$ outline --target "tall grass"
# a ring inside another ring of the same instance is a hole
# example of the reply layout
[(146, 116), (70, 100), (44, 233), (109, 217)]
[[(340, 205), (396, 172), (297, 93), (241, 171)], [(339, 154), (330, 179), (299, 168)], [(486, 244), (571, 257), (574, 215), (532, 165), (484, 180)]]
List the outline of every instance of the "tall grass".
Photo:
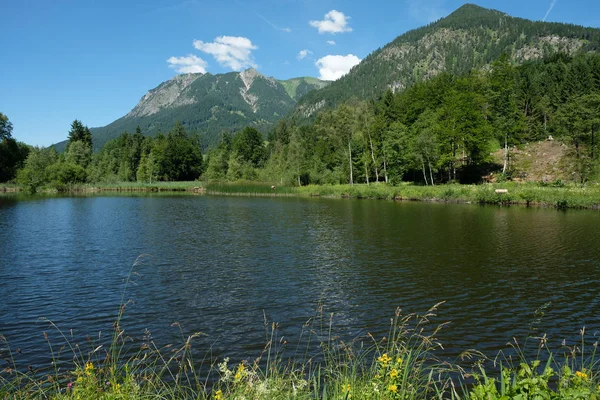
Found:
[[(409, 184), (401, 184), (397, 186), (383, 184), (327, 185), (312, 185), (296, 188), (299, 194), (315, 196), (382, 199), (420, 201), (461, 202), (502, 205), (517, 205), (555, 207), (560, 209), (571, 208), (600, 208), (600, 185), (583, 186), (579, 185), (544, 185), (532, 183), (505, 183), (500, 184), (465, 185), (457, 184), (451, 184), (431, 186), (421, 186)], [(496, 189), (506, 189), (507, 193), (497, 193)]]
[[(298, 187), (274, 185), (267, 183), (249, 181), (229, 182), (205, 182), (193, 181), (191, 182), (168, 182), (144, 183), (132, 182), (97, 184), (83, 184), (73, 185), (68, 189), (72, 192), (90, 193), (101, 192), (127, 192), (131, 191), (156, 192), (182, 191), (195, 192), (217, 195), (250, 196), (286, 196), (373, 199), (383, 199), (403, 201), (425, 201), (503, 205), (517, 205), (551, 207), (561, 209), (577, 208), (600, 209), (600, 184), (581, 185), (556, 182), (551, 184), (506, 182), (502, 183), (474, 185), (450, 184), (430, 186), (415, 185), (407, 183), (392, 185), (381, 183), (367, 185), (363, 184), (346, 185), (311, 185)], [(56, 192), (52, 189), (44, 189), (41, 193)], [(498, 193), (496, 189), (506, 189), (505, 193)], [(17, 190), (18, 186), (11, 186), (10, 190)]]
[[(2, 355), (7, 365), (0, 373), (0, 399), (228, 399), (458, 399), (490, 400), (496, 399), (596, 399), (599, 395), (600, 367), (596, 357), (597, 341), (588, 347), (585, 329), (581, 329), (580, 342), (572, 345), (564, 343), (561, 352), (552, 353), (547, 347), (546, 336), (536, 337), (537, 356), (529, 360), (516, 340), (510, 345), (511, 355), (502, 352), (492, 361), (477, 351), (465, 351), (460, 357), (474, 360), (472, 367), (465, 369), (457, 364), (443, 359), (436, 354), (442, 346), (436, 336), (448, 324), (435, 324), (430, 321), (436, 316), (439, 303), (422, 315), (403, 314), (399, 308), (391, 320), (387, 335), (381, 339), (368, 335), (347, 343), (333, 335), (333, 315), (328, 320), (321, 310), (305, 324), (292, 357), (284, 357), (284, 344), (278, 335), (276, 323), (270, 324), (266, 344), (261, 353), (254, 358), (231, 364), (228, 358), (212, 361), (209, 356), (196, 362), (192, 347), (200, 332), (189, 336), (178, 346), (159, 346), (148, 336), (132, 355), (128, 350), (132, 345), (121, 326), (121, 319), (128, 303), (123, 299), (114, 326), (112, 341), (106, 348), (101, 345), (85, 348), (76, 344), (55, 325), (51, 324), (63, 337), (70, 360), (63, 363), (51, 340), (47, 340), (54, 367), (44, 375), (18, 370), (14, 356), (4, 338), (0, 336)], [(315, 343), (321, 351), (315, 353), (311, 349)]]
[(207, 194), (228, 195), (262, 196), (286, 196), (299, 194), (297, 188), (293, 187), (272, 185), (268, 183), (264, 183), (248, 181), (242, 181), (233, 183), (225, 182), (209, 182), (204, 185)]

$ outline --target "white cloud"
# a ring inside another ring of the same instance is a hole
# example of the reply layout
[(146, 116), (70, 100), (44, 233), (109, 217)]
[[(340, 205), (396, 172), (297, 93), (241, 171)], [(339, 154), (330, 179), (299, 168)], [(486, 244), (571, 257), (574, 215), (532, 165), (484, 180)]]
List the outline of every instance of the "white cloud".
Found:
[(281, 30), (287, 33), (288, 33), (292, 32), (291, 28), (287, 27), (283, 27), (285, 28), (281, 28)]
[(179, 73), (206, 73), (206, 69), (207, 63), (200, 58), (191, 54), (186, 57), (171, 57), (166, 61), (169, 63), (169, 67), (175, 69)]
[(214, 42), (208, 43), (198, 40), (193, 41), (194, 47), (199, 50), (212, 55), (221, 65), (237, 71), (250, 67), (257, 67), (252, 56), (252, 50), (259, 48), (252, 44), (250, 39), (243, 37), (221, 36), (216, 38)]
[(310, 26), (317, 27), (320, 34), (327, 33), (336, 33), (349, 32), (353, 30), (348, 26), (348, 21), (350, 17), (343, 14), (343, 13), (336, 10), (332, 10), (325, 15), (324, 20), (320, 21), (316, 20), (309, 21)]
[(313, 54), (312, 51), (311, 51), (307, 49), (303, 49), (298, 53), (297, 58), (299, 60), (301, 60), (308, 56), (309, 54)]
[(351, 53), (345, 56), (339, 55), (328, 55), (317, 60), (315, 64), (319, 69), (320, 74), (319, 79), (326, 80), (337, 80), (350, 71), (352, 67), (360, 63), (361, 59)]
[(336, 42), (332, 40), (328, 40), (326, 43), (329, 45), (336, 45)]

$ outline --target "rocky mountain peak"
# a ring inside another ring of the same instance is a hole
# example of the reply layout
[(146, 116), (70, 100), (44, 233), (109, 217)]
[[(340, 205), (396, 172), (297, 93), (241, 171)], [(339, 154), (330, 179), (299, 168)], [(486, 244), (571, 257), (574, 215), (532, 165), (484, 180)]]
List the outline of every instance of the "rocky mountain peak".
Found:
[(192, 96), (186, 96), (186, 90), (195, 80), (204, 75), (200, 73), (190, 73), (188, 74), (180, 74), (165, 82), (145, 94), (131, 112), (126, 115), (128, 117), (139, 117), (152, 115), (159, 112), (163, 108), (192, 104), (197, 100)]

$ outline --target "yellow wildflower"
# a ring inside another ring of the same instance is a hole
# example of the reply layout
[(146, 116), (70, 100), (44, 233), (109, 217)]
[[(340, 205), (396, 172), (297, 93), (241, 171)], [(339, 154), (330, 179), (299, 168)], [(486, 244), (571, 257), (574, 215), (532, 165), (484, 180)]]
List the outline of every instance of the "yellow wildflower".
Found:
[(385, 353), (381, 356), (377, 358), (378, 362), (379, 362), (385, 367), (391, 360), (391, 358), (386, 354), (388, 353)]
[(224, 398), (223, 394), (221, 390), (218, 390), (216, 391), (214, 396), (215, 400), (223, 400)]
[(397, 363), (400, 364), (403, 362), (403, 359), (400, 357), (397, 358)]
[(350, 392), (351, 388), (350, 384), (346, 384), (342, 386), (342, 391), (343, 393)]
[(85, 366), (85, 372), (88, 376), (92, 374), (94, 370), (94, 366), (92, 362), (87, 362)]
[(389, 375), (391, 378), (395, 378), (398, 377), (399, 374), (397, 368), (396, 370), (395, 368), (390, 371)]
[(392, 384), (390, 385), (389, 385), (387, 389), (388, 389), (388, 391), (395, 393), (397, 392), (397, 386), (396, 384)]
[(121, 385), (118, 383), (117, 382), (114, 386), (114, 391), (117, 393), (121, 392), (120, 391)]
[(575, 373), (577, 377), (579, 377), (583, 379), (587, 379), (588, 377), (588, 375), (584, 372), (580, 371), (576, 371), (576, 373)]
[(245, 367), (241, 362), (238, 366), (238, 372), (243, 372), (245, 369)]
[(242, 377), (242, 374), (239, 372), (237, 372), (234, 377), (235, 381), (240, 381)]

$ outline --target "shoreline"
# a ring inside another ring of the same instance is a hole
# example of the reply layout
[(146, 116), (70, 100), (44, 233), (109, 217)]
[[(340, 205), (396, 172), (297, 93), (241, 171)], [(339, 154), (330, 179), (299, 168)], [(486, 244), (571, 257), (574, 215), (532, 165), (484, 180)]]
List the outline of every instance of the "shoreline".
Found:
[[(153, 184), (126, 183), (107, 185), (79, 185), (60, 192), (54, 189), (43, 189), (35, 195), (40, 196), (62, 194), (66, 195), (112, 193), (185, 193), (201, 195), (252, 197), (296, 197), (381, 200), (458, 204), (473, 204), (549, 208), (553, 208), (561, 210), (572, 209), (600, 210), (600, 185), (582, 186), (567, 186), (557, 187), (534, 184), (512, 183), (498, 184), (468, 185), (455, 184), (432, 186), (423, 186), (404, 184), (393, 186), (385, 184), (325, 185), (313, 185), (297, 187), (280, 187), (252, 182), (228, 183), (182, 182), (160, 182)], [(0, 186), (0, 194), (17, 195), (27, 193), (22, 187), (17, 185)]]

